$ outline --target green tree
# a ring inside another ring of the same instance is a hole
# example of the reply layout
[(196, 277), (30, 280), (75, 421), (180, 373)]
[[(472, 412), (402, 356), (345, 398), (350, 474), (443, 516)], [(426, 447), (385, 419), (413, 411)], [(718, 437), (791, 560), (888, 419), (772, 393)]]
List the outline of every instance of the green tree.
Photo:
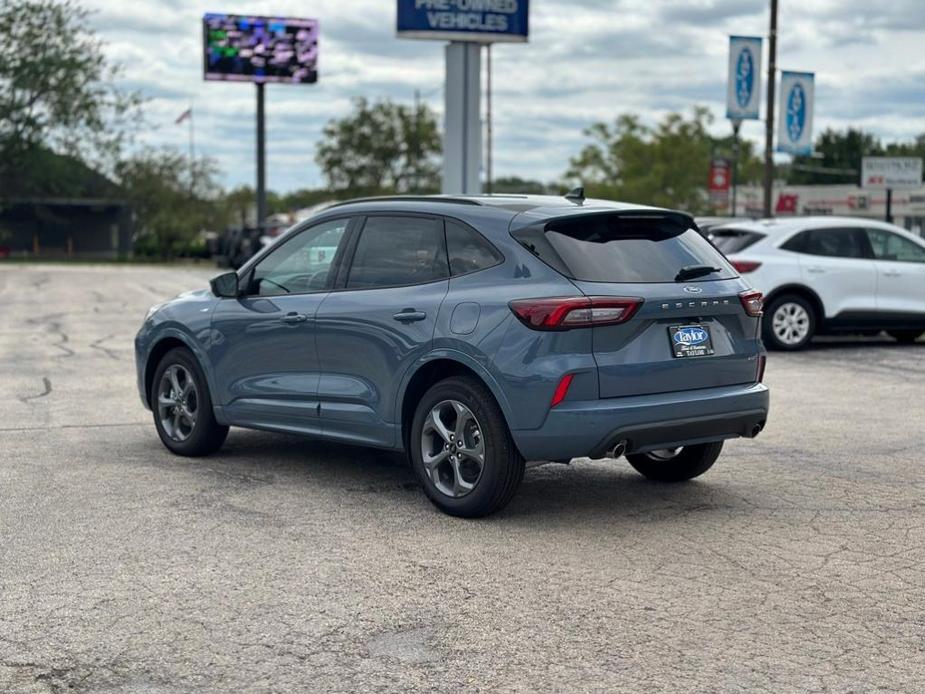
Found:
[(806, 185), (819, 184), (855, 183), (859, 182), (862, 157), (883, 155), (885, 151), (881, 141), (873, 135), (858, 129), (850, 128), (842, 132), (827, 128), (816, 139), (813, 157), (801, 156), (795, 157), (787, 173), (788, 183)]
[[(706, 108), (696, 107), (689, 119), (678, 113), (670, 113), (654, 127), (646, 126), (637, 115), (629, 114), (620, 115), (613, 124), (597, 122), (584, 132), (593, 140), (571, 162), (565, 177), (583, 184), (589, 196), (623, 200), (651, 205), (680, 208), (695, 214), (710, 210), (706, 190), (710, 159), (719, 154), (731, 156), (731, 138), (715, 139), (707, 130), (713, 119)], [(755, 158), (750, 143), (743, 142), (740, 157), (740, 183), (746, 182), (756, 169)]]
[(316, 160), (333, 191), (342, 196), (434, 192), (440, 189), (438, 156), (442, 149), (436, 118), (427, 105), (421, 104), (415, 109), (386, 100), (372, 103), (363, 98), (354, 101), (354, 111), (346, 117), (330, 121), (323, 130), (324, 139), (317, 147)]
[(30, 160), (48, 151), (73, 158), (109, 172), (126, 140), (137, 123), (140, 98), (137, 94), (120, 91), (113, 83), (119, 69), (107, 61), (103, 53), (103, 45), (89, 26), (88, 12), (73, 0), (0, 0), (0, 191), (30, 192), (30, 181), (24, 179), (30, 172), (46, 178), (52, 173), (42, 166), (29, 166)]
[(536, 180), (529, 179), (525, 179), (515, 176), (495, 178), (492, 182), (492, 193), (547, 194), (557, 192), (559, 187), (555, 184), (546, 184)]
[(143, 255), (157, 255), (166, 259), (189, 253), (202, 230), (223, 228), (228, 222), (229, 213), (222, 203), (223, 193), (216, 181), (218, 172), (215, 162), (208, 158), (196, 159), (191, 167), (188, 157), (173, 149), (152, 149), (148, 148), (119, 163), (117, 170), (118, 178), (136, 216), (136, 251)]

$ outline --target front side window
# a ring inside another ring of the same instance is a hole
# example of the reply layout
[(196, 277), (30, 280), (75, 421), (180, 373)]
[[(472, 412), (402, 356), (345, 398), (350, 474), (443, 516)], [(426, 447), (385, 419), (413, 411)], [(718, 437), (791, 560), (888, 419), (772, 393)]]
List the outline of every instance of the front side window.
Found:
[(503, 259), (500, 253), (485, 239), (478, 233), (470, 228), (458, 222), (447, 219), (446, 224), (446, 235), (450, 269), (453, 277), (466, 274), (491, 267), (500, 263)]
[(349, 219), (338, 219), (325, 222), (298, 233), (293, 239), (284, 241), (279, 247), (273, 250), (256, 265), (248, 294), (262, 296), (273, 296), (293, 293), (308, 293), (324, 291), (328, 288), (329, 272), (336, 253), (343, 240), (349, 223)]
[(357, 243), (345, 288), (352, 289), (401, 286), (425, 283), (449, 277), (442, 221), (431, 218), (391, 216), (372, 216), (367, 219)]
[(872, 247), (875, 259), (892, 261), (905, 262), (925, 263), (925, 248), (892, 232), (878, 229), (868, 229), (867, 233)]
[(834, 228), (830, 229), (813, 229), (806, 231), (800, 252), (811, 255), (828, 257), (851, 258), (861, 259), (869, 257), (867, 240), (863, 229), (845, 228)]

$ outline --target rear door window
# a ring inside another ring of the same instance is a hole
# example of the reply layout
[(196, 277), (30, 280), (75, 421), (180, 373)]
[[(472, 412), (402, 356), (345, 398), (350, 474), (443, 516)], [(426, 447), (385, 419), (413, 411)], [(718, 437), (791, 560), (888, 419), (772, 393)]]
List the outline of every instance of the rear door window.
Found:
[(651, 283), (674, 282), (681, 268), (704, 266), (718, 270), (687, 281), (705, 281), (734, 278), (738, 275), (718, 251), (699, 233), (675, 218), (656, 216), (594, 215), (586, 217), (551, 221), (544, 228), (532, 227), (514, 233), (515, 238), (530, 251), (566, 276), (576, 280), (618, 283)]
[(804, 232), (805, 236), (802, 242), (801, 252), (810, 255), (845, 258), (870, 258), (869, 244), (863, 229), (857, 228), (831, 228), (829, 229), (812, 229)]
[(392, 216), (370, 216), (366, 220), (355, 249), (345, 288), (355, 289), (402, 286), (426, 283), (448, 277), (448, 268), (442, 221), (435, 218)]

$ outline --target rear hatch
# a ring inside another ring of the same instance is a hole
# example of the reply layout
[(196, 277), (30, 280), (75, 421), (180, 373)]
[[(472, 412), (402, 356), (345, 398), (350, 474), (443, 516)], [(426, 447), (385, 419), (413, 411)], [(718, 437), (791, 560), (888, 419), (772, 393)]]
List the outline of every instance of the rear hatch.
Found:
[(757, 373), (758, 319), (748, 315), (739, 297), (745, 286), (723, 256), (695, 230), (692, 220), (684, 214), (654, 211), (589, 213), (552, 219), (513, 231), (513, 236), (538, 257), (570, 279), (587, 297), (638, 298), (643, 303), (627, 322), (593, 327), (592, 346), (599, 373), (600, 396), (606, 398), (697, 389), (755, 382)]

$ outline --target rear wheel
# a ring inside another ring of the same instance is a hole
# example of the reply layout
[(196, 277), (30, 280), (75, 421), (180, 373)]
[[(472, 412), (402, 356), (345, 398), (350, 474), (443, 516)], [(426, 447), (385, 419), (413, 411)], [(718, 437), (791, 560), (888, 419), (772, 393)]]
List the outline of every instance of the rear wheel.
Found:
[(518, 488), (524, 473), (524, 463), (511, 438), (502, 412), (489, 391), (477, 380), (465, 377), (454, 377), (437, 383), (428, 390), (419, 403), (414, 416), (409, 444), (412, 464), (428, 496), (437, 507), (451, 515), (463, 517), (479, 517), (488, 515), (506, 506)]
[(888, 334), (901, 344), (910, 344), (915, 342), (918, 338), (924, 334), (923, 331), (911, 330), (903, 330), (899, 331), (888, 331)]
[(164, 356), (156, 369), (152, 386), (151, 403), (156, 428), (163, 444), (174, 453), (185, 456), (203, 456), (217, 451), (225, 441), (229, 428), (218, 424), (214, 417), (210, 395), (205, 378), (197, 361), (190, 351), (184, 348), (174, 348)]
[(793, 351), (801, 349), (809, 343), (815, 333), (816, 319), (814, 310), (809, 301), (798, 295), (789, 294), (775, 298), (765, 309), (762, 326), (763, 341), (770, 348), (786, 351)]
[(633, 468), (649, 479), (665, 482), (677, 482), (689, 480), (702, 474), (712, 467), (723, 448), (723, 441), (669, 449), (658, 450), (640, 454), (630, 454), (625, 457)]

